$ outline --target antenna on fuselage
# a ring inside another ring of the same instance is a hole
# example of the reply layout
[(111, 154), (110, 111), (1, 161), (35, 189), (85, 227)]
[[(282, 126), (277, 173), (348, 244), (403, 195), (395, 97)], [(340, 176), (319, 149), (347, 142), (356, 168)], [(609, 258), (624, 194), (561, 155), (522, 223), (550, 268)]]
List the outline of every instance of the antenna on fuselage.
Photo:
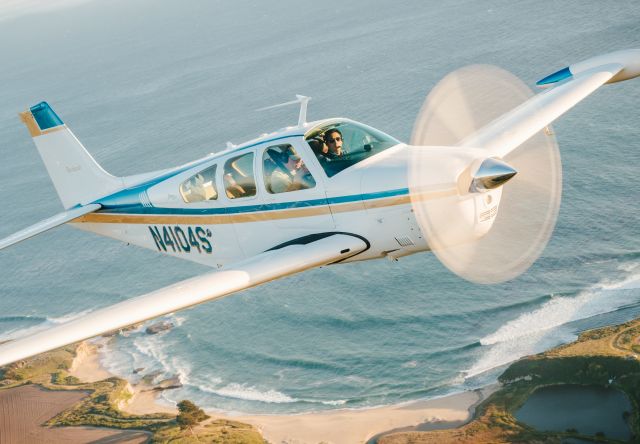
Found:
[(300, 104), (300, 109), (298, 121), (298, 126), (305, 126), (306, 124), (307, 112), (308, 104), (311, 99), (311, 97), (296, 94), (296, 100), (295, 100), (274, 105), (261, 108), (255, 111), (263, 111), (282, 107), (295, 104)]

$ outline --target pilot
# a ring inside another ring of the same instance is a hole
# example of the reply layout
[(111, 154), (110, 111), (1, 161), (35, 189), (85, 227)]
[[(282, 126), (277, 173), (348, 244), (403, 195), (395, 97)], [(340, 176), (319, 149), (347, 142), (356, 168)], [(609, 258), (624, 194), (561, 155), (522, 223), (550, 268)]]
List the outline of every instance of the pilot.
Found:
[(341, 158), (345, 155), (345, 150), (343, 150), (343, 140), (341, 132), (336, 128), (328, 130), (323, 137), (324, 141), (328, 148), (328, 151), (326, 155), (327, 158), (332, 160)]

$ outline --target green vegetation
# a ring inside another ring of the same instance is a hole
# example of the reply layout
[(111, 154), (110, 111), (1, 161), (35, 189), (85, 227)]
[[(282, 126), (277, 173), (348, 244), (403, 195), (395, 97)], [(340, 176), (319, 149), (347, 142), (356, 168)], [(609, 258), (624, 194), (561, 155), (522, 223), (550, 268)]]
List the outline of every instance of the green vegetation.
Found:
[(181, 429), (192, 428), (192, 427), (209, 418), (202, 409), (198, 407), (192, 402), (187, 400), (183, 400), (177, 404), (179, 412), (176, 418), (177, 423)]
[(0, 369), (0, 389), (7, 389), (27, 384), (37, 384), (51, 390), (84, 390), (89, 395), (75, 405), (47, 421), (46, 426), (92, 426), (152, 431), (152, 442), (159, 443), (183, 444), (204, 442), (213, 443), (238, 444), (265, 444), (264, 439), (252, 426), (233, 421), (214, 420), (202, 426), (192, 427), (209, 417), (190, 401), (182, 400), (179, 417), (162, 413), (142, 415), (133, 415), (122, 412), (119, 407), (133, 396), (126, 380), (115, 377), (92, 383), (84, 383), (74, 376), (69, 375), (68, 370), (76, 354), (78, 343), (10, 365)]
[(204, 443), (202, 442), (217, 444), (266, 444), (266, 442), (262, 437), (252, 426), (239, 422), (227, 420), (214, 420), (202, 426), (198, 427), (195, 431), (195, 435), (186, 432), (176, 425), (172, 427), (165, 427), (154, 434), (154, 442), (162, 443), (181, 444)]
[(570, 428), (563, 432), (542, 432), (517, 421), (514, 414), (535, 390), (544, 386), (567, 384), (591, 385), (616, 388), (627, 394), (632, 406), (632, 412), (625, 412), (624, 417), (630, 427), (634, 442), (640, 438), (640, 362), (636, 355), (635, 348), (640, 342), (640, 319), (617, 326), (611, 326), (585, 332), (573, 343), (561, 346), (541, 354), (529, 357), (513, 363), (499, 378), (502, 388), (494, 393), (477, 408), (475, 420), (457, 429), (426, 432), (407, 432), (388, 435), (378, 440), (379, 444), (460, 443), (517, 442), (561, 443), (563, 439), (572, 438), (601, 443), (619, 443), (620, 441), (606, 437), (602, 432), (592, 436), (580, 434), (579, 430)]
[(44, 353), (29, 359), (0, 368), (0, 388), (4, 388), (22, 385), (27, 383), (46, 384), (51, 380), (51, 376), (61, 370), (66, 371), (70, 366), (75, 356), (75, 352), (77, 345), (71, 345), (56, 350)]

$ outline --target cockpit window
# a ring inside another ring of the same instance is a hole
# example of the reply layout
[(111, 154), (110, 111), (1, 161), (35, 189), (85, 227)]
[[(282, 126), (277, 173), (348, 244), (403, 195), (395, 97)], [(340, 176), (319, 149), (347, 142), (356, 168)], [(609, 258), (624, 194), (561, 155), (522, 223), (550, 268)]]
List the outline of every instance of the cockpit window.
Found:
[(184, 181), (180, 186), (180, 193), (183, 199), (186, 203), (190, 203), (211, 200), (216, 200), (218, 197), (215, 181), (217, 165), (213, 165)]
[(301, 158), (290, 144), (283, 144), (269, 147), (264, 151), (263, 160), (263, 167), (265, 187), (269, 193), (274, 194), (282, 193), (312, 188), (317, 184)]
[(224, 182), (226, 194), (229, 199), (249, 197), (256, 195), (256, 186), (254, 176), (254, 170), (253, 165), (254, 153), (250, 152), (230, 159), (225, 163), (224, 172)]
[(333, 176), (343, 170), (365, 159), (400, 143), (392, 137), (365, 125), (353, 122), (338, 122), (312, 130), (306, 137), (307, 141), (329, 177)]

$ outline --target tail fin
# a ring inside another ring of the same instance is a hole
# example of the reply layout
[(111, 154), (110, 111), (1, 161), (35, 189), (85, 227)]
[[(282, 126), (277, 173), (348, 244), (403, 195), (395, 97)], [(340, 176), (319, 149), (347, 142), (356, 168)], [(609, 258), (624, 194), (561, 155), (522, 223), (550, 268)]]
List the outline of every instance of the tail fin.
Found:
[(101, 168), (80, 142), (46, 102), (42, 102), (19, 114), (31, 135), (65, 209), (89, 203), (96, 199), (114, 192), (124, 187), (122, 178), (111, 175)]

